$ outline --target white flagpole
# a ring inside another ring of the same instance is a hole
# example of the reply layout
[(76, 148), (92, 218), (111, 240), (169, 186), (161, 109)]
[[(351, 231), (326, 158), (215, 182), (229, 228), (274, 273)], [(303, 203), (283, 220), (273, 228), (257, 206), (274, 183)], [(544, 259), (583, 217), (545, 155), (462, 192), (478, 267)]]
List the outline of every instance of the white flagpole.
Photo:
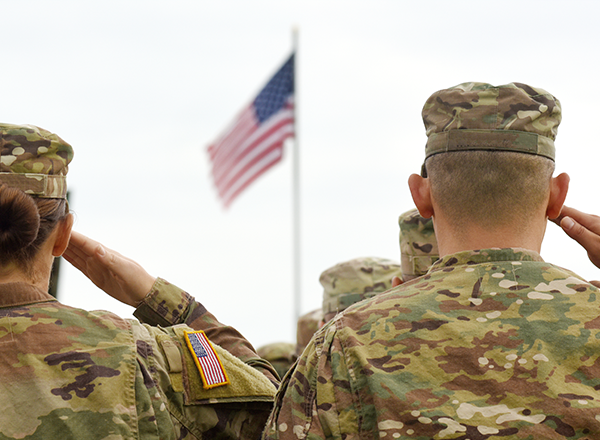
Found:
[(293, 239), (294, 288), (293, 311), (293, 334), (296, 335), (297, 322), (300, 315), (301, 303), (301, 251), (300, 228), (300, 183), (299, 144), (297, 111), (298, 105), (297, 73), (298, 53), (298, 30), (295, 26), (292, 31), (293, 37), (294, 67), (293, 77), (294, 79), (294, 129), (293, 168), (292, 176), (293, 182), (292, 188), (293, 194)]

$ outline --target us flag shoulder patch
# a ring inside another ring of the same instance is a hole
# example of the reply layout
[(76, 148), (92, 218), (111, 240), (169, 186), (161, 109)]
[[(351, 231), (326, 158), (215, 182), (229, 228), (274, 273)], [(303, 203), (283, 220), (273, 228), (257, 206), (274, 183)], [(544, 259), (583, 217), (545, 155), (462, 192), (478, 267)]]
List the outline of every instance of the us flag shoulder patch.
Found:
[(199, 331), (185, 332), (186, 342), (203, 380), (203, 388), (208, 389), (225, 385), (230, 383), (224, 368), (218, 355), (203, 331)]

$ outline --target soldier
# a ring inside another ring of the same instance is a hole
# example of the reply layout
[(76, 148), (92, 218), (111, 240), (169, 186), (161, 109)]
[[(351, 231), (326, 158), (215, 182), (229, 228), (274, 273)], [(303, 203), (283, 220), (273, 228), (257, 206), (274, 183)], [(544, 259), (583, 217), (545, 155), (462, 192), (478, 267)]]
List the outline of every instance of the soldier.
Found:
[(271, 439), (392, 439), (399, 438), (432, 439), (522, 439), (600, 438), (600, 358), (599, 291), (574, 273), (543, 261), (539, 254), (548, 218), (558, 218), (567, 193), (569, 178), (565, 173), (554, 177), (554, 142), (561, 115), (560, 101), (546, 91), (515, 82), (497, 87), (482, 83), (467, 83), (434, 93), (424, 106), (423, 116), (428, 138), (422, 175), (411, 174), (408, 185), (422, 217), (433, 217), (440, 257), (427, 274), (354, 306), (339, 314), (317, 333), (280, 389), (263, 438)]
[(299, 357), (316, 331), (339, 312), (344, 310), (349, 306), (364, 299), (371, 297), (392, 287), (392, 279), (397, 278), (401, 273), (400, 265), (396, 261), (375, 257), (362, 257), (339, 263), (323, 272), (319, 280), (324, 289), (322, 308), (310, 312), (300, 317), (298, 323), (296, 352)]
[[(162, 279), (152, 277), (137, 264), (71, 230), (73, 222), (66, 200), (66, 173), (73, 154), (71, 146), (54, 134), (34, 126), (0, 124), (0, 405), (0, 439), (45, 438), (76, 439), (199, 439), (258, 438), (272, 406), (276, 380), (271, 366), (259, 358), (250, 344), (234, 329), (220, 323), (187, 293)], [(117, 299), (136, 308), (135, 315), (141, 322), (123, 319), (106, 311), (89, 312), (63, 305), (47, 293), (52, 260), (64, 252), (66, 259)]]
[(259, 347), (257, 350), (258, 355), (270, 363), (274, 367), (278, 374), (279, 378), (283, 378), (292, 365), (294, 364), (297, 358), (296, 351), (296, 345), (288, 342), (275, 342)]
[(339, 263), (324, 271), (320, 276), (319, 280), (324, 289), (322, 306), (323, 324), (329, 321), (338, 313), (344, 310), (353, 304), (374, 296), (391, 288), (392, 278), (401, 274), (401, 266), (397, 262), (383, 258), (375, 257), (361, 257)]

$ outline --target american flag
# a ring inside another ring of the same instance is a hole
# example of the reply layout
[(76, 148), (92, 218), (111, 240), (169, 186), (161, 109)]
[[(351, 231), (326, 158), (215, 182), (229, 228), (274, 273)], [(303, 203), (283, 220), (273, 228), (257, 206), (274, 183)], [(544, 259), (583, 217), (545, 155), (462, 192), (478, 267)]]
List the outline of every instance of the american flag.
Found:
[(230, 126), (208, 149), (212, 165), (212, 175), (221, 200), (226, 208), (251, 183), (282, 158), (284, 140), (294, 136), (294, 56), (293, 53), (280, 69), (269, 81), (249, 106), (242, 111)]
[(217, 354), (203, 331), (195, 331), (193, 332), (185, 332), (187, 342), (195, 362), (198, 367), (204, 382), (204, 388), (208, 389), (218, 386), (228, 384), (229, 380)]

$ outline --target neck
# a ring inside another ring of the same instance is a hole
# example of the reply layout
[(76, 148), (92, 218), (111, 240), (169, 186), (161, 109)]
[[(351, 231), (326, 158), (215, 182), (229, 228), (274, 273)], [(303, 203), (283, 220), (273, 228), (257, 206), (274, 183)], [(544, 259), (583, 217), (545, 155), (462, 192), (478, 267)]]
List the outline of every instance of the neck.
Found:
[(0, 268), (0, 283), (16, 283), (18, 282), (28, 284), (36, 287), (44, 291), (48, 290), (53, 259), (50, 255), (50, 258), (38, 258), (35, 262), (31, 270), (25, 270), (13, 263)]
[(546, 219), (528, 222), (525, 227), (512, 224), (489, 228), (474, 224), (469, 224), (459, 227), (454, 223), (449, 223), (436, 216), (434, 219), (435, 231), (441, 257), (461, 251), (495, 248), (522, 248), (540, 253), (546, 225)]

